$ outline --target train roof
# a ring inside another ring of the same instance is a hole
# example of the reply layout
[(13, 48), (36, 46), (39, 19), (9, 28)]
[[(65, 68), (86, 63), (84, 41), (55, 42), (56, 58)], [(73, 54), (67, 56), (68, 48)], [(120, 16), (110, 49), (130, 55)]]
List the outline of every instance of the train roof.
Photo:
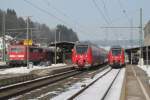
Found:
[(119, 45), (115, 45), (110, 48), (113, 49), (123, 48)]
[(92, 43), (88, 41), (79, 42), (79, 41), (74, 44), (76, 45), (86, 45), (91, 46), (92, 45), (96, 47), (99, 47), (97, 45)]

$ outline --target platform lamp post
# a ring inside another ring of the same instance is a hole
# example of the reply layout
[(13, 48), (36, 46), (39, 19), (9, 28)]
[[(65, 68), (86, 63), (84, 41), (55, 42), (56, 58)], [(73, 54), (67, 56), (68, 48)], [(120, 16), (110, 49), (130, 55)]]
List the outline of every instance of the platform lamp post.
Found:
[(142, 50), (143, 44), (143, 36), (142, 29), (143, 31), (142, 26), (142, 8), (140, 8), (140, 25), (139, 30), (140, 36), (139, 34), (140, 38), (139, 36), (140, 44), (140, 66), (142, 66), (142, 65), (143, 61), (142, 63), (143, 59), (143, 48)]
[[(131, 29), (131, 34), (130, 32), (131, 38), (131, 42), (130, 40), (131, 44), (132, 49), (133, 47), (133, 42), (132, 44), (133, 36), (133, 28), (132, 28)], [(131, 66), (132, 64), (133, 56), (132, 51), (131, 49), (131, 58), (130, 56), (131, 62)], [(132, 27), (133, 27), (133, 20), (131, 18), (130, 22), (131, 26)]]

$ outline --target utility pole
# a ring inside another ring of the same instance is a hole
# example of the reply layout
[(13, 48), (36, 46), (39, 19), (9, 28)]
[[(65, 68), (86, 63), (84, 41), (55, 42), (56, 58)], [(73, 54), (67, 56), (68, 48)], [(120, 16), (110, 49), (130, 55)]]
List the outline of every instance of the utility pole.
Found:
[(61, 31), (59, 31), (59, 43), (60, 41), (61, 35)]
[(3, 38), (2, 40), (3, 42), (3, 60), (5, 63), (6, 59), (6, 54), (5, 56), (6, 50), (6, 45), (5, 41), (6, 43), (5, 38), (5, 13), (4, 11), (3, 15), (2, 28), (3, 36), (2, 34)]
[(146, 46), (146, 52), (147, 50), (146, 56), (147, 54), (146, 58), (147, 56), (147, 67), (149, 63), (149, 52), (148, 54), (149, 50), (149, 48), (150, 47)]
[(27, 18), (27, 33), (26, 37), (27, 41), (27, 68), (29, 68), (29, 45), (28, 47), (29, 43), (29, 15)]
[(142, 27), (142, 8), (140, 8), (140, 26), (139, 30), (140, 36), (139, 34), (140, 46), (140, 67), (142, 65), (143, 57), (143, 48), (142, 50), (143, 44), (143, 40)]
[[(131, 28), (131, 34), (130, 32), (131, 36), (131, 46), (133, 49), (133, 28)], [(131, 23), (131, 27), (133, 27), (133, 20), (131, 18), (130, 25)], [(131, 51), (131, 65), (132, 63), (132, 57), (133, 59), (132, 49)]]
[(31, 34), (31, 40), (33, 36), (33, 32), (32, 29), (30, 30)]
[(56, 40), (56, 29), (55, 32), (55, 65), (56, 63), (57, 57), (57, 53)]

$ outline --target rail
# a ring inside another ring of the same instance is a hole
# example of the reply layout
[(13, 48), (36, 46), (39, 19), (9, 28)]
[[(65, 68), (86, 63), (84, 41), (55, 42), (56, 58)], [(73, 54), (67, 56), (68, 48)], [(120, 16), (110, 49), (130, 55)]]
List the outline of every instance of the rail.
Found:
[[(73, 95), (69, 98), (66, 100), (72, 100), (79, 96), (81, 94), (87, 89), (91, 86), (95, 84), (93, 83), (95, 83), (100, 79), (109, 73), (112, 69), (109, 70), (102, 75), (100, 76), (95, 80), (85, 87)], [(117, 72), (117, 73), (113, 80), (104, 93), (104, 94), (100, 99), (100, 100), (104, 100), (104, 99), (108, 93), (116, 79), (119, 74), (119, 73), (121, 69)]]
[(111, 69), (109, 70), (99, 77), (88, 85), (79, 91), (75, 94), (69, 98), (68, 99), (68, 100), (72, 100), (76, 97), (87, 89), (95, 83), (101, 78), (111, 71), (113, 69)]
[(83, 73), (80, 71), (75, 70), (71, 70), (69, 71), (68, 71), (61, 73), (53, 75), (51, 75), (43, 77), (28, 81), (22, 82), (15, 84), (10, 85), (1, 87), (0, 90), (0, 98), (1, 100), (6, 99), (8, 99), (14, 96), (25, 93), (25, 92), (30, 91), (39, 87), (41, 87), (48, 84), (52, 84), (53, 83), (64, 79), (72, 76), (78, 74)]
[(111, 83), (107, 89), (102, 97), (102, 99), (100, 100), (104, 100), (107, 95), (109, 92), (109, 91), (111, 88), (116, 79), (119, 74), (121, 70), (122, 69), (120, 69)]

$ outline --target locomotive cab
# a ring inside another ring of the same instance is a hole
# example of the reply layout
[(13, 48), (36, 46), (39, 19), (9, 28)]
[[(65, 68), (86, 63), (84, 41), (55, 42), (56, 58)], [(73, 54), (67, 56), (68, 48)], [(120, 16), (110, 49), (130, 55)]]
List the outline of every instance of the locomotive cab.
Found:
[(90, 50), (88, 45), (83, 45), (79, 44), (81, 45), (76, 45), (72, 51), (73, 51), (72, 59), (73, 61), (73, 66), (76, 68), (80, 68), (87, 67), (91, 66), (90, 61), (91, 57), (90, 59), (90, 56), (89, 52)]
[(120, 67), (121, 67), (125, 65), (125, 61), (123, 60), (125, 60), (124, 49), (120, 47), (116, 48), (111, 48), (109, 52), (109, 65), (112, 67), (117, 67), (115, 68)]

